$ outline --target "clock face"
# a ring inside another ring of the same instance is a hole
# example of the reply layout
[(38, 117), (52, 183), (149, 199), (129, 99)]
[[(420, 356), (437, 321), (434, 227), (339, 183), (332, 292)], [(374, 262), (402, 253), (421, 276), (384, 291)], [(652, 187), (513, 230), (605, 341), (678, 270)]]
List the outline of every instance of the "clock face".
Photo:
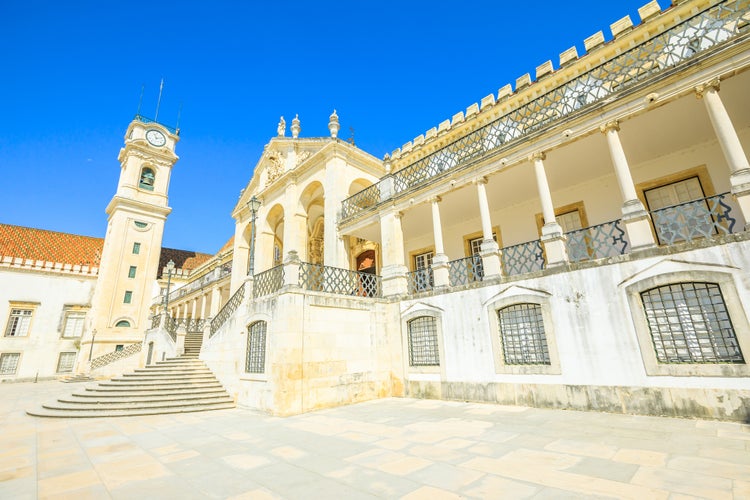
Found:
[(154, 146), (160, 147), (165, 145), (166, 141), (166, 137), (159, 131), (155, 129), (151, 129), (146, 132), (146, 138), (148, 142)]

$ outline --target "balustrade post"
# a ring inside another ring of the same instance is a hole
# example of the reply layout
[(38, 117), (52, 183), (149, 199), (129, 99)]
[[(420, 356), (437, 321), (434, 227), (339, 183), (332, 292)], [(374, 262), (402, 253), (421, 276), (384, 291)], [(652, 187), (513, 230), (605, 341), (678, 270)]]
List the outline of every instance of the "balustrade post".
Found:
[(730, 170), (730, 176), (731, 192), (737, 201), (745, 221), (745, 230), (750, 230), (750, 164), (744, 151), (736, 131), (718, 93), (720, 86), (718, 78), (696, 87), (696, 96), (704, 102), (713, 128)]
[(486, 176), (476, 181), (481, 221), (482, 225), (483, 238), (479, 253), (482, 259), (484, 278), (501, 277), (503, 272), (502, 268), (501, 255), (498, 244), (493, 237), (489, 206), (485, 185), (488, 182)]
[(188, 321), (183, 321), (178, 325), (176, 333), (176, 352), (178, 356), (184, 354), (185, 336), (186, 338), (187, 330), (186, 325)]
[(546, 156), (543, 152), (538, 152), (530, 156), (529, 160), (533, 162), (534, 166), (538, 190), (542, 207), (544, 222), (542, 229), (542, 233), (541, 240), (545, 250), (547, 267), (553, 267), (562, 265), (568, 262), (568, 258), (565, 243), (565, 237), (561, 227), (557, 222), (554, 213), (554, 208), (543, 162)]
[(248, 313), (254, 299), (254, 289), (255, 275), (247, 275), (244, 281), (244, 285), (245, 289), (244, 292), (243, 302), (247, 304)]
[(626, 157), (618, 134), (619, 124), (616, 120), (600, 127), (601, 132), (605, 135), (621, 193), (623, 201), (621, 209), (624, 223), (631, 249), (635, 250), (652, 247), (656, 245), (649, 215), (636, 193), (635, 187)]
[(283, 264), (284, 268), (284, 277), (283, 286), (286, 287), (299, 288), (300, 260), (298, 254), (294, 249), (288, 252)]
[(403, 234), (401, 222), (401, 214), (392, 209), (380, 213), (382, 260), (381, 276), (382, 280), (382, 293), (384, 297), (402, 295), (406, 294), (408, 289), (407, 278), (407, 270), (404, 260), (404, 249)]

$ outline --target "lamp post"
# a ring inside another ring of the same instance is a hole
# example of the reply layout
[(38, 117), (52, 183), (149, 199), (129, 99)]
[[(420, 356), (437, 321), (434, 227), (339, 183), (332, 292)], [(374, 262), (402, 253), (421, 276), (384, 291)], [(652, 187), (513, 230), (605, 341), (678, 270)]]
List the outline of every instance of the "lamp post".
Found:
[(164, 302), (164, 310), (166, 315), (169, 315), (168, 311), (169, 299), (170, 288), (171, 282), (171, 274), (175, 267), (174, 260), (170, 259), (166, 266), (168, 274), (168, 279), (165, 297)]
[(247, 203), (248, 208), (251, 214), (251, 228), (250, 245), (248, 263), (248, 276), (254, 276), (254, 261), (255, 239), (255, 221), (257, 212), (261, 204), (260, 200), (253, 195)]

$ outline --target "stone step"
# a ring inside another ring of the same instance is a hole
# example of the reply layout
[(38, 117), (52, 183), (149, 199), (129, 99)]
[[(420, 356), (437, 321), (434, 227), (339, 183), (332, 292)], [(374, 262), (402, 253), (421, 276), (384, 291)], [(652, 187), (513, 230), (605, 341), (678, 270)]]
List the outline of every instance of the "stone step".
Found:
[(189, 354), (157, 363), (91, 386), (87, 386), (84, 390), (43, 405), (39, 408), (27, 411), (29, 415), (54, 417), (99, 417), (177, 413), (232, 408), (236, 406), (233, 399), (204, 363), (196, 358), (199, 348), (194, 356)]
[(167, 408), (228, 403), (233, 403), (233, 399), (228, 395), (197, 399), (158, 400), (138, 401), (129, 401), (85, 402), (75, 401), (69, 402), (60, 400), (42, 405), (43, 408), (55, 410), (71, 410), (75, 411), (84, 410), (112, 410), (138, 408), (146, 409), (157, 408)]
[(226, 409), (231, 409), (235, 407), (234, 401), (233, 403), (223, 403), (165, 408), (140, 408), (109, 410), (104, 409), (96, 410), (56, 410), (46, 409), (42, 407), (32, 410), (27, 410), (27, 414), (40, 417), (84, 418), (107, 417), (157, 415), (161, 414), (193, 412)]
[(223, 388), (219, 385), (214, 387), (198, 388), (179, 388), (164, 390), (152, 390), (104, 391), (93, 389), (80, 392), (76, 392), (69, 396), (69, 398), (79, 398), (109, 400), (117, 400), (125, 398), (135, 398), (146, 397), (150, 398), (157, 397), (168, 397), (201, 396), (211, 394), (223, 393)]

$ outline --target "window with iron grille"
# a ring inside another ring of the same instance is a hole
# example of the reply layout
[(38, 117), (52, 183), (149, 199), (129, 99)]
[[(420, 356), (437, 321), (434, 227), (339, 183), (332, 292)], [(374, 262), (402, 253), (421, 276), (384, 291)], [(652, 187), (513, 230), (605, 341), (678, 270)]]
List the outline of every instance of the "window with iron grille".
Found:
[(497, 311), (505, 365), (551, 365), (550, 356), (544, 328), (541, 306), (538, 304), (524, 303), (510, 306), (501, 309)]
[(258, 321), (249, 326), (248, 333), (247, 355), (246, 370), (247, 373), (265, 373), (265, 359), (266, 339), (267, 323), (264, 321)]
[(33, 311), (32, 309), (28, 309), (12, 308), (11, 312), (5, 332), (5, 336), (14, 336), (19, 337), (28, 335)]
[(410, 366), (439, 366), (440, 362), (436, 318), (431, 316), (420, 316), (407, 322), (408, 333), (409, 362)]
[(17, 371), (18, 365), (20, 358), (20, 353), (2, 353), (0, 356), (0, 374), (4, 375), (15, 374)]
[(641, 296), (658, 363), (744, 363), (744, 359), (718, 283), (686, 282), (669, 284), (641, 292)]
[(57, 373), (72, 373), (76, 357), (77, 352), (60, 352), (57, 367)]
[(83, 333), (84, 323), (86, 313), (77, 311), (66, 312), (62, 336), (65, 337), (81, 337), (82, 333)]

